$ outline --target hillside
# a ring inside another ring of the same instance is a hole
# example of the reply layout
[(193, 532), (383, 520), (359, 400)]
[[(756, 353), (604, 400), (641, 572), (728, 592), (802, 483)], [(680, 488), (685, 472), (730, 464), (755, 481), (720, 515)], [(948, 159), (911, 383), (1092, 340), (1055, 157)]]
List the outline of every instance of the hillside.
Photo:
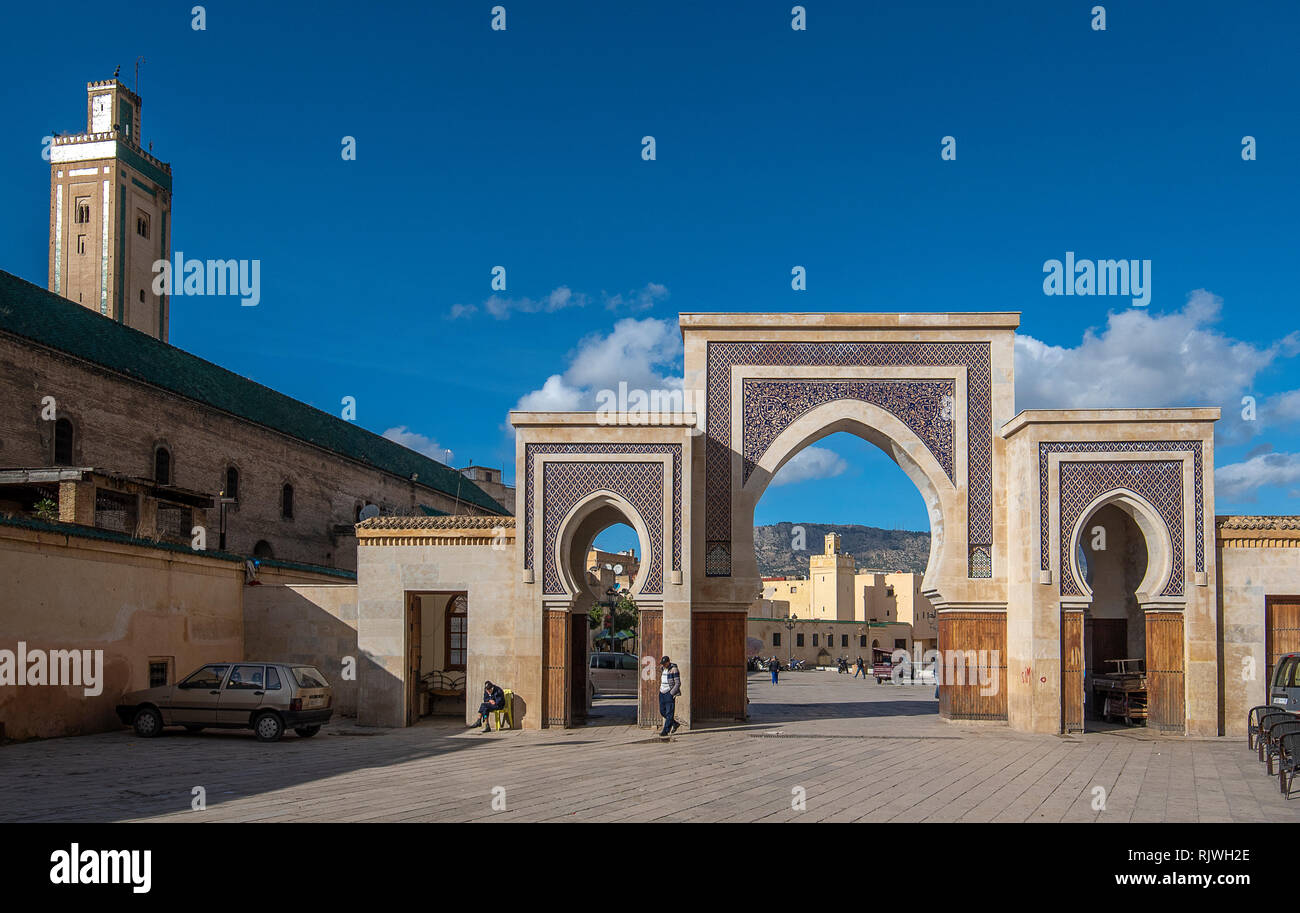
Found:
[[(760, 574), (764, 576), (808, 576), (808, 556), (823, 552), (825, 535), (837, 532), (841, 537), (841, 551), (854, 556), (859, 570), (924, 573), (929, 555), (930, 537), (928, 532), (887, 530), (866, 526), (783, 522), (755, 528), (755, 548)], [(803, 527), (805, 551), (794, 551), (794, 526)]]

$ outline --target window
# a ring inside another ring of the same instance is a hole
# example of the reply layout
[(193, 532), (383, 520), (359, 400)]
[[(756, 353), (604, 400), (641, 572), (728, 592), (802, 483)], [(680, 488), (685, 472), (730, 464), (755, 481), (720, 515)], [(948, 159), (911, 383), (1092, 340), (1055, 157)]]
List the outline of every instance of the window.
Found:
[(773, 646), (781, 647), (781, 636), (780, 632), (773, 632)]
[(255, 544), (253, 550), (253, 557), (258, 558), (265, 559), (274, 558), (273, 549), (270, 543), (265, 540), (258, 540)]
[(74, 439), (72, 422), (66, 418), (60, 418), (55, 422), (54, 433), (54, 457), (53, 461), (55, 465), (66, 466), (71, 465), (73, 461), (73, 445)]
[(796, 636), (796, 647), (804, 647), (804, 639), (805, 635), (802, 633), (798, 633)]
[(636, 671), (638, 668), (638, 660), (636, 656), (624, 653), (618, 655), (616, 665), (619, 670), (628, 671)]
[(790, 593), (793, 594), (797, 592), (797, 587), (795, 586), (791, 586), (790, 589)]
[(452, 671), (465, 671), (467, 648), (467, 615), (465, 608), (464, 596), (453, 601), (451, 609), (447, 615), (446, 634), (446, 639), (448, 647), (447, 670)]
[(848, 647), (849, 645), (848, 638), (848, 634), (841, 634), (841, 647)]
[(895, 639), (894, 644), (895, 649), (906, 649), (907, 644), (905, 639)]
[(75, 223), (80, 224), (90, 224), (90, 201), (89, 197), (78, 197), (75, 201)]
[(281, 515), (283, 519), (292, 519), (294, 515), (294, 490), (291, 484), (286, 483), (282, 486), (281, 507)]
[(819, 646), (819, 635), (815, 633), (812, 636), (812, 646)]
[(599, 653), (592, 656), (592, 668), (600, 670), (611, 670), (615, 668), (615, 660), (613, 655), (606, 653)]
[(329, 687), (328, 681), (315, 667), (307, 666), (295, 666), (290, 670), (300, 688), (325, 688)]
[(136, 223), (137, 234), (141, 237), (147, 239), (150, 237), (150, 219), (148, 214), (142, 211), (137, 211), (137, 225)]
[(155, 450), (154, 461), (154, 479), (158, 484), (165, 485), (171, 485), (171, 459), (169, 450), (165, 447), (159, 447)]
[(86, 252), (86, 235), (80, 234), (77, 238), (77, 246), (76, 244), (77, 253), (84, 255)]
[(224, 493), (225, 497), (233, 499), (237, 501), (239, 497), (239, 473), (237, 469), (233, 467), (228, 467), (226, 471), (226, 477)]
[(145, 292), (142, 288), (139, 291), (139, 302), (144, 304), (145, 300)]
[(266, 666), (266, 690), (281, 690), (281, 682), (278, 671), (275, 666)]
[(859, 646), (865, 648), (867, 645), (867, 640), (866, 635), (860, 635), (859, 641)]
[(242, 665), (235, 665), (231, 672), (225, 690), (264, 690), (264, 667), (260, 665)]
[(228, 669), (229, 665), (207, 665), (187, 677), (179, 686), (183, 689), (218, 688)]
[(171, 658), (151, 657), (148, 663), (148, 687), (152, 688), (164, 686), (170, 683)]

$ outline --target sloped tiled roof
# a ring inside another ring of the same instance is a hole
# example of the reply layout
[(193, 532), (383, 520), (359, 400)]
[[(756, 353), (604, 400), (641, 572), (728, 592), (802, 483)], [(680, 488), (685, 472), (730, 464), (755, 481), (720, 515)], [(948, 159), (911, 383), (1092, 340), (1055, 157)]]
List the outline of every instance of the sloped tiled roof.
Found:
[(494, 514), (504, 513), (501, 506), (464, 475), (447, 466), (342, 419), (308, 405), (103, 316), (47, 290), (0, 270), (0, 331), (89, 362), (133, 380), (152, 385), (397, 476), (440, 491), (478, 509)]
[(498, 528), (507, 529), (515, 527), (515, 518), (507, 516), (390, 516), (375, 516), (356, 525), (358, 530), (457, 529), (489, 529)]
[(1240, 515), (1242, 516), (1222, 516), (1216, 517), (1216, 526), (1221, 529), (1264, 530), (1289, 530), (1300, 529), (1300, 516), (1292, 515), (1260, 516)]

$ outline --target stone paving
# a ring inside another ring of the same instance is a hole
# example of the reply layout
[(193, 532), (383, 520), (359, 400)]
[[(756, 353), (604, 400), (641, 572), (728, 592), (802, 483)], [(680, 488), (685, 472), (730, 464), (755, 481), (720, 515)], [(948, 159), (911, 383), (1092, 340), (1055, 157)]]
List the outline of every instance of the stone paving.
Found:
[[(0, 821), (524, 821), (1076, 821), (1300, 821), (1300, 782), (1289, 802), (1240, 740), (1187, 740), (1122, 729), (1066, 737), (1021, 735), (996, 726), (948, 724), (938, 718), (933, 686), (878, 685), (830, 672), (788, 673), (775, 688), (764, 675), (750, 675), (751, 719), (747, 723), (683, 733), (666, 742), (632, 726), (632, 701), (598, 699), (592, 724), (578, 729), (483, 734), (447, 720), (431, 720), (406, 730), (373, 730), (337, 720), (310, 741), (290, 735), (277, 745), (262, 744), (245, 732), (167, 732), (157, 740), (138, 739), (127, 731), (0, 746)], [(206, 790), (206, 810), (190, 810), (194, 786)], [(1096, 787), (1105, 790), (1105, 809), (1094, 809)]]

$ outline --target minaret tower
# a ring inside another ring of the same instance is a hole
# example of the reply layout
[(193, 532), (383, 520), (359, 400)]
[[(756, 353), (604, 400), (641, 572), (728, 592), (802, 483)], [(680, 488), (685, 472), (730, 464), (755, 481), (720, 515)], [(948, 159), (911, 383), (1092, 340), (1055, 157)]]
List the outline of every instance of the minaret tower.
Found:
[(87, 84), (87, 132), (54, 137), (50, 150), (51, 171), (49, 289), (102, 315), (165, 341), (168, 337), (168, 296), (154, 294), (154, 261), (170, 259), (171, 166), (155, 158), (141, 146), (141, 99), (115, 77)]

